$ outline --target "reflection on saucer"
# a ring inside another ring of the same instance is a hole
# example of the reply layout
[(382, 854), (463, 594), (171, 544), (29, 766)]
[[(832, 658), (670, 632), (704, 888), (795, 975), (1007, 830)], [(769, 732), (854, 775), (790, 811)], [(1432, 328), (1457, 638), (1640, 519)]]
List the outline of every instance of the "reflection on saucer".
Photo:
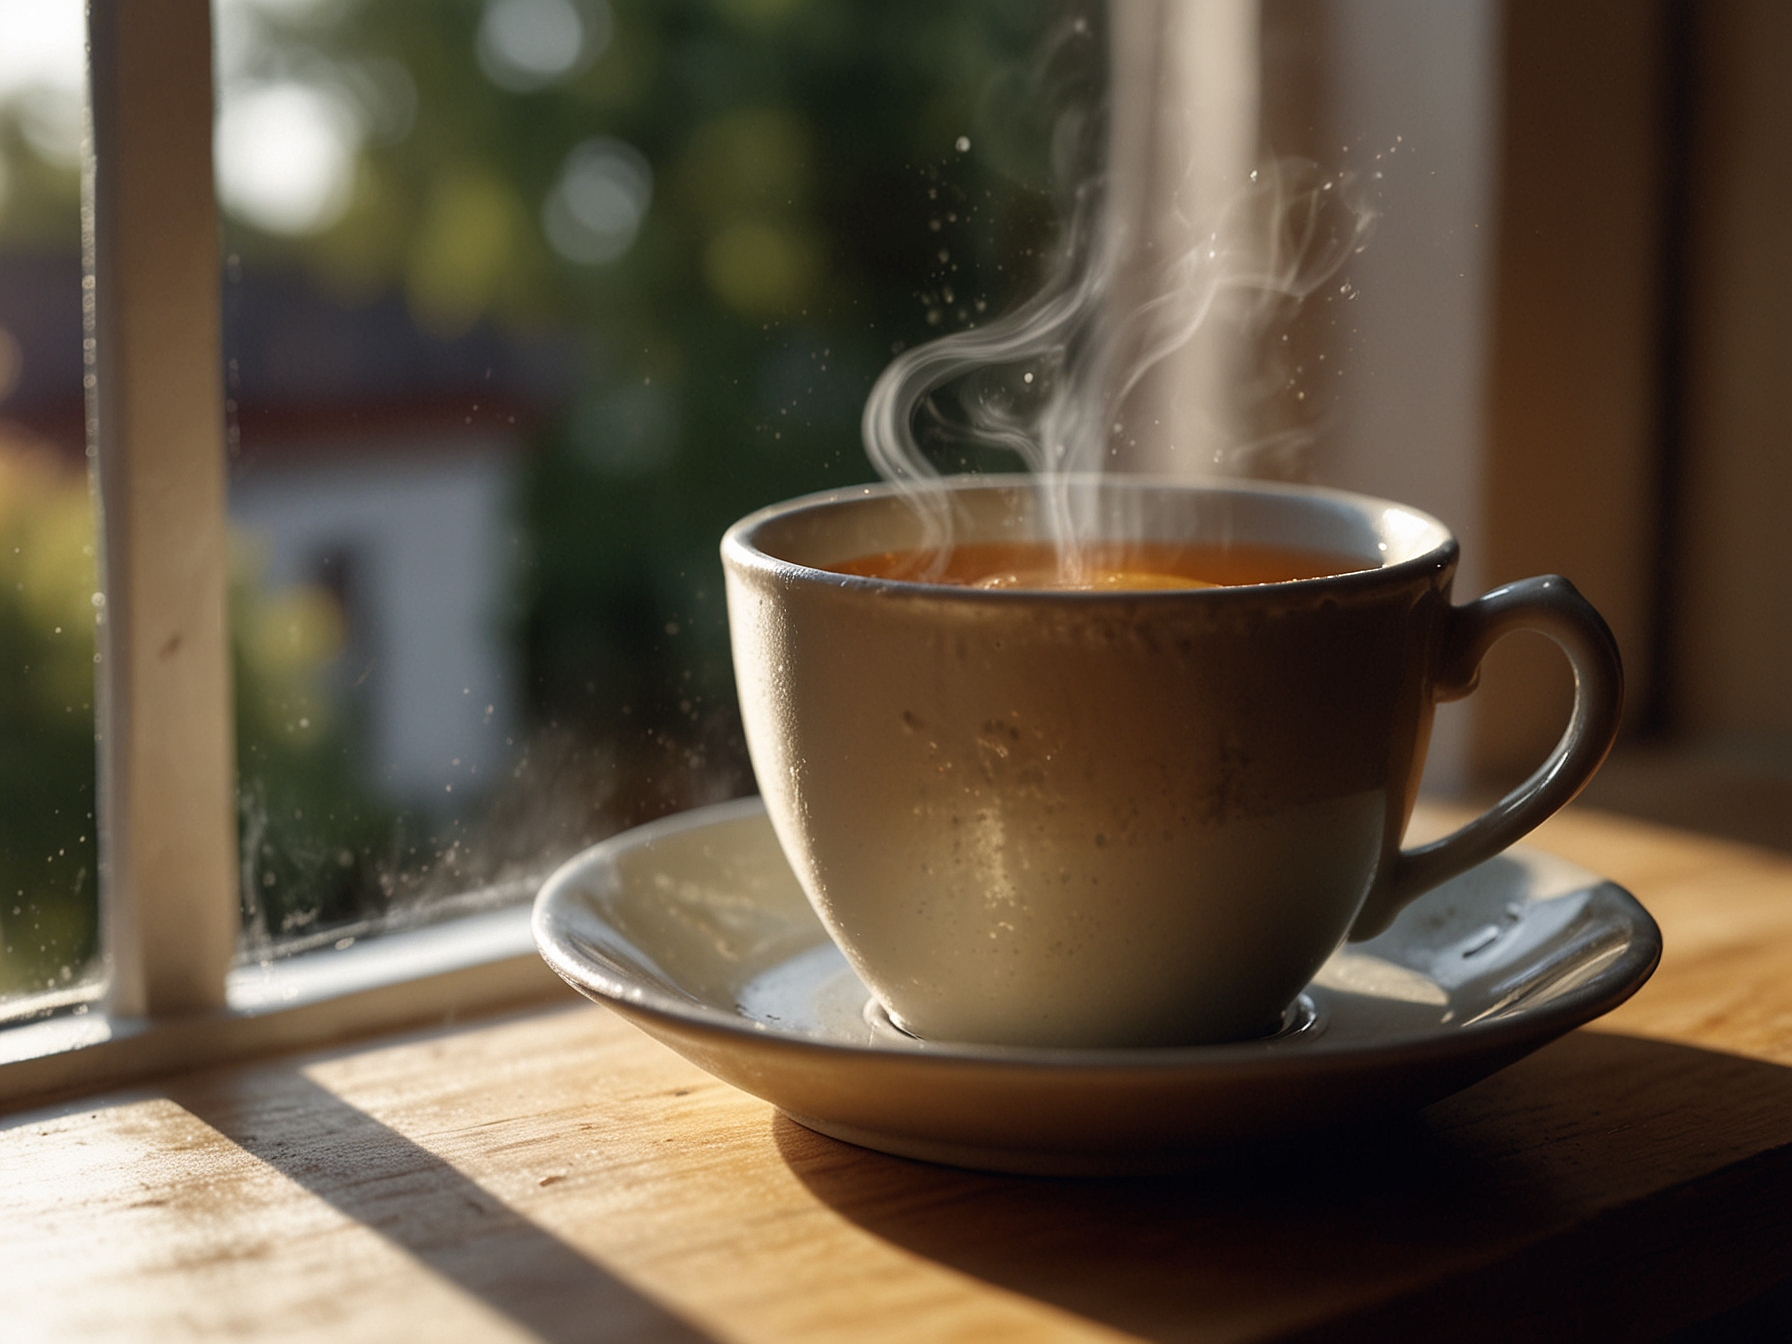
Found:
[(1330, 990), (1407, 1003), (1448, 1008), (1449, 996), (1442, 987), (1418, 971), (1373, 955), (1345, 948), (1339, 951), (1323, 966), (1312, 982), (1316, 986)]

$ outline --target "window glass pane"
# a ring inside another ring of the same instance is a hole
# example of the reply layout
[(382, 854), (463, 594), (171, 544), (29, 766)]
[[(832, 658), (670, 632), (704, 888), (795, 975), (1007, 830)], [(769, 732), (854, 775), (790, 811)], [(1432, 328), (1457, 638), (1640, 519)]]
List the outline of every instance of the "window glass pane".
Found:
[(88, 494), (84, 436), (78, 173), (84, 92), (82, 5), (79, 0), (8, 0), (0, 10), (0, 258), (0, 1016), (81, 999), (98, 975), (97, 841), (94, 823), (95, 757), (93, 720), (95, 583), (93, 514)]
[(1047, 235), (1049, 126), (1030, 122), (1040, 39), (1056, 13), (1040, 3), (940, 0), (890, 7), (835, 0), (498, 0), (450, 5), (218, 0), (219, 135), (234, 525), (240, 541), (235, 607), (246, 955), (348, 941), (383, 922), (525, 897), (558, 858), (624, 825), (752, 788), (737, 725), (716, 546), (729, 521), (775, 498), (870, 478), (856, 427), (866, 390), (893, 351), (1010, 305), (1032, 282), (1027, 260)]

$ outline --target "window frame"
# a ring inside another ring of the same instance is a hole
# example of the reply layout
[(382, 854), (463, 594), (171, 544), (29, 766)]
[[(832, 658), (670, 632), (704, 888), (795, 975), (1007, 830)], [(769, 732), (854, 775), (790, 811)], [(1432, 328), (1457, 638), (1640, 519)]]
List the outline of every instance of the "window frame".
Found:
[(213, 38), (210, 0), (87, 0), (88, 91), (82, 178), (83, 303), (88, 446), (98, 542), (96, 733), (102, 983), (1, 1006), (0, 1104), (530, 1002), (567, 992), (534, 951), (527, 906), (497, 910), (258, 965), (237, 965), (241, 915), (227, 596), (226, 467), (218, 215), (213, 182)]

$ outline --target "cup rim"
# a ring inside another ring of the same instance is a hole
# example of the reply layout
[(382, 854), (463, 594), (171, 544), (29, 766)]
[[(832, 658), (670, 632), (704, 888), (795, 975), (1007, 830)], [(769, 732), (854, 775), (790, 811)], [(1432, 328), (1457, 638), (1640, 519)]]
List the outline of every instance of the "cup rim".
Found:
[[(1405, 559), (1368, 568), (1269, 583), (1231, 584), (1202, 588), (1103, 590), (1023, 588), (983, 588), (842, 572), (779, 557), (761, 548), (754, 538), (765, 526), (798, 513), (861, 501), (899, 497), (910, 487), (884, 482), (822, 490), (764, 506), (733, 523), (723, 534), (720, 549), (725, 568), (730, 564), (771, 577), (821, 583), (836, 589), (979, 603), (1049, 602), (1123, 604), (1251, 601), (1267, 594), (1334, 588), (1350, 589), (1394, 583), (1454, 566), (1460, 547), (1452, 532), (1436, 517), (1413, 506), (1385, 498), (1326, 486), (1236, 478), (1201, 480), (1154, 474), (1115, 473), (1070, 475), (1067, 480), (1226, 494), (1318, 498), (1344, 504), (1366, 514), (1396, 510), (1436, 533), (1437, 543)], [(1021, 488), (1039, 479), (1025, 472), (949, 475), (939, 480), (950, 491)]]

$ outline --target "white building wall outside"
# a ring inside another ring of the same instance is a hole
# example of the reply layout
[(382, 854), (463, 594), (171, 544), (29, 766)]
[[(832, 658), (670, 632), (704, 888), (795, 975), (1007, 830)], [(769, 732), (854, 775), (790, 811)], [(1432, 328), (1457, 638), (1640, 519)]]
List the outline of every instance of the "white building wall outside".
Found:
[(517, 721), (517, 670), (504, 626), (518, 544), (506, 519), (514, 473), (507, 444), (417, 445), (349, 458), (293, 453), (291, 462), (262, 463), (231, 488), (230, 517), (263, 559), (262, 581), (269, 590), (326, 580), (325, 557), (347, 558), (348, 612), (352, 627), (341, 672), (364, 716), (366, 759), (375, 787), (398, 803), (439, 811), (453, 808), (456, 794), (476, 793), (504, 764)]

